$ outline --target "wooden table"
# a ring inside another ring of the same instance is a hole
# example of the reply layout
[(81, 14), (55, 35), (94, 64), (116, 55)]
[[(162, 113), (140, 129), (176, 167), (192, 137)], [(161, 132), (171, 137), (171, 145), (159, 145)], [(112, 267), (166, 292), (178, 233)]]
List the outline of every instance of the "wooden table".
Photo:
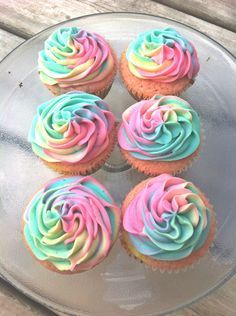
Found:
[[(148, 13), (165, 17), (182, 22), (195, 28), (208, 35), (217, 41), (229, 50), (232, 54), (236, 55), (236, 0), (186, 0), (182, 1), (174, 0), (160, 0), (156, 1), (146, 0), (121, 0), (117, 1), (113, 0), (84, 0), (82, 1), (70, 0), (0, 0), (0, 60), (6, 56), (9, 52), (22, 42), (45, 28), (49, 26), (68, 19), (84, 15), (101, 12), (112, 12), (116, 11)], [(205, 298), (187, 308), (174, 314), (177, 316), (227, 316), (236, 315), (236, 278), (233, 278), (224, 286)], [(24, 296), (4, 281), (0, 279), (0, 316), (7, 315), (22, 315), (26, 316), (31, 315), (54, 315), (54, 314)]]

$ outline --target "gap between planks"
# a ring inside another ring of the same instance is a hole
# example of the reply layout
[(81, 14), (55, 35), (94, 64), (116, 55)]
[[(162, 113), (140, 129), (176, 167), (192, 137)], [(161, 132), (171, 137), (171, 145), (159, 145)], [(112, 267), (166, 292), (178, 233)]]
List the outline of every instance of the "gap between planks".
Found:
[(152, 0), (154, 1), (185, 13), (196, 17), (234, 32), (236, 32), (236, 5), (235, 0), (224, 0), (226, 1), (218, 0), (207, 1), (205, 0), (186, 0), (182, 1), (176, 0)]

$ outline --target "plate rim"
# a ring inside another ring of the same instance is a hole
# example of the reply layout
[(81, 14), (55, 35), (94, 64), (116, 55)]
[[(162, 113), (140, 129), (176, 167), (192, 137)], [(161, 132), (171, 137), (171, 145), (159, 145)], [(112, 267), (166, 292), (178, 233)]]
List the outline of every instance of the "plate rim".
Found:
[[(0, 62), (0, 66), (10, 57), (14, 54), (16, 50), (22, 46), (26, 45), (30, 42), (34, 40), (38, 37), (43, 33), (66, 23), (97, 16), (121, 15), (126, 16), (130, 15), (137, 16), (150, 17), (158, 19), (164, 21), (169, 21), (183, 26), (197, 33), (217, 46), (234, 62), (236, 61), (236, 56), (221, 44), (206, 34), (196, 29), (195, 28), (177, 20), (147, 13), (127, 11), (118, 11), (116, 12), (106, 12), (96, 13), (84, 15), (63, 21), (50, 26), (40, 31), (31, 37), (25, 40), (18, 45), (3, 58)], [(91, 316), (98, 315), (87, 311), (77, 311), (68, 307), (59, 304), (52, 301), (41, 295), (34, 292), (27, 287), (23, 285), (7, 272), (6, 272), (4, 268), (0, 266), (0, 277), (26, 296), (34, 301), (51, 310), (59, 313), (63, 313), (71, 315), (80, 316), (87, 314)], [(174, 308), (168, 310), (157, 315), (162, 316), (171, 313), (190, 306), (191, 305), (201, 299), (204, 298), (219, 288), (236, 275), (236, 265), (232, 270), (213, 287), (207, 290), (200, 295), (190, 300), (183, 304), (178, 305)], [(142, 316), (153, 316), (156, 314), (145, 314)]]
[[(64, 314), (70, 316), (99, 316), (103, 314), (96, 314), (86, 311), (77, 311), (68, 307), (68, 308), (62, 305), (60, 305), (44, 297), (29, 290), (26, 286), (22, 285), (19, 281), (17, 281), (11, 276), (6, 272), (7, 277), (3, 276), (1, 270), (5, 270), (0, 267), (0, 277), (7, 282), (12, 286), (34, 302), (38, 303), (43, 306), (54, 312), (60, 313), (59, 315)], [(229, 281), (230, 279), (236, 275), (236, 266), (232, 271), (215, 286), (210, 289), (206, 291), (202, 294), (191, 300), (185, 304), (180, 305), (175, 308), (169, 309), (168, 311), (157, 314), (150, 313), (146, 314), (143, 314), (143, 316), (164, 316), (180, 310), (184, 308), (187, 308), (201, 299), (205, 298), (219, 288)], [(43, 299), (44, 301), (40, 300)]]

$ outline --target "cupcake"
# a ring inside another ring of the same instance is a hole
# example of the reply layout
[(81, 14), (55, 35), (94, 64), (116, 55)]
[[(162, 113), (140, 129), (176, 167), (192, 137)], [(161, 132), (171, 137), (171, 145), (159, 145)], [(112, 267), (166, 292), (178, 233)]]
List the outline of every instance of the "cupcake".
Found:
[(63, 27), (56, 30), (46, 41), (43, 50), (39, 52), (38, 67), (40, 78), (43, 84), (55, 95), (59, 95), (73, 90), (77, 90), (97, 95), (103, 99), (109, 91), (116, 73), (116, 58), (111, 48), (104, 38), (100, 35), (95, 33), (89, 32), (77, 27)]
[(105, 188), (100, 183), (90, 176), (82, 177), (77, 177), (57, 178), (49, 182), (34, 195), (25, 210), (22, 220), (22, 227), (23, 239), (28, 249), (35, 259), (45, 267), (52, 271), (67, 274), (77, 273), (89, 270), (101, 262), (108, 254), (118, 235), (120, 223), (120, 210), (114, 203), (113, 199)]
[(36, 116), (34, 118), (28, 135), (28, 139), (32, 146), (33, 151), (45, 164), (58, 172), (66, 174), (80, 174), (85, 175), (94, 172), (100, 168), (108, 158), (113, 149), (116, 138), (115, 117), (109, 110), (107, 104), (97, 96), (77, 91), (58, 96), (42, 104), (38, 107)]
[(156, 29), (147, 31), (138, 35), (136, 39), (131, 42), (126, 50), (122, 54), (120, 62), (120, 71), (122, 79), (129, 92), (136, 100), (149, 99), (155, 94), (164, 95), (178, 95), (193, 83), (196, 76), (199, 70), (199, 64), (196, 51), (192, 43), (177, 32), (175, 29), (169, 27), (162, 29)]
[(176, 96), (156, 96), (149, 100), (144, 100), (137, 103), (128, 108), (122, 115), (122, 121), (119, 128), (118, 135), (118, 141), (123, 155), (131, 166), (148, 175), (155, 176), (162, 173), (170, 173), (175, 174), (184, 170), (191, 164), (193, 160), (198, 154), (201, 140), (200, 131), (200, 122), (198, 114), (191, 107), (188, 102)]
[(122, 242), (127, 251), (145, 264), (154, 268), (159, 268), (165, 270), (179, 270), (195, 263), (201, 257), (205, 255), (213, 241), (216, 227), (216, 222), (213, 208), (204, 195), (194, 184), (183, 179), (166, 174), (162, 174), (157, 177), (148, 179), (142, 182), (130, 191), (122, 205), (123, 225)]

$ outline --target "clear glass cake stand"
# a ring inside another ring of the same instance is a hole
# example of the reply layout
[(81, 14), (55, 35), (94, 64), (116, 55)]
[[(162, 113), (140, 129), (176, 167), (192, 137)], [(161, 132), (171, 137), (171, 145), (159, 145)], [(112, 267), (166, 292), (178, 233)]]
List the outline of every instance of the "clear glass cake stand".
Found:
[[(196, 46), (199, 54), (201, 70), (196, 82), (182, 97), (189, 101), (200, 114), (204, 126), (206, 139), (200, 156), (189, 171), (185, 172), (182, 176), (196, 183), (206, 194), (214, 205), (217, 218), (217, 232), (215, 241), (209, 253), (195, 267), (184, 272), (170, 274), (152, 270), (127, 255), (118, 241), (106, 260), (91, 271), (77, 275), (67, 276), (52, 273), (33, 260), (23, 245), (20, 228), (20, 221), (22, 212), (31, 195), (44, 183), (57, 175), (41, 163), (33, 154), (27, 140), (27, 133), (37, 105), (51, 97), (50, 93), (42, 86), (37, 73), (37, 53), (43, 46), (44, 41), (57, 26), (47, 29), (21, 45), (0, 63), (0, 222), (0, 274), (18, 289), (35, 300), (55, 311), (76, 315), (161, 315), (184, 306), (204, 296), (221, 285), (235, 273), (236, 265), (236, 170), (235, 166), (236, 148), (236, 95), (235, 82), (236, 67), (234, 58), (223, 47), (199, 32), (182, 24), (158, 17), (148, 15), (128, 13), (109, 13), (88, 16), (68, 21), (59, 25), (70, 26), (74, 25), (103, 34), (110, 42), (118, 57), (127, 45), (139, 32), (149, 29), (170, 26), (174, 27), (193, 42)], [(131, 188), (145, 177), (127, 166), (116, 149), (112, 156), (104, 168), (94, 174), (112, 193), (117, 203), (121, 203), (126, 194)], [(117, 75), (112, 88), (106, 99), (119, 121), (123, 110), (134, 103)]]

